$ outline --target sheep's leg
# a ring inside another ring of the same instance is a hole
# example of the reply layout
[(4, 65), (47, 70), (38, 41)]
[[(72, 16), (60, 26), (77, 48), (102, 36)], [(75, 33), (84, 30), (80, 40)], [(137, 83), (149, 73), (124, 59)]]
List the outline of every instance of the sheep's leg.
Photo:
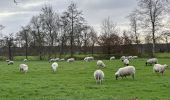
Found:
[(134, 73), (132, 76), (132, 77), (134, 81)]

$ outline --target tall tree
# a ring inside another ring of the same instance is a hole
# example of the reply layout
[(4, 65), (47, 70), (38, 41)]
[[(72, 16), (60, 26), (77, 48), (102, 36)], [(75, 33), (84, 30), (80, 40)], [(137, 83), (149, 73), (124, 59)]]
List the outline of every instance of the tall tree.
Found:
[(78, 10), (77, 6), (73, 1), (68, 7), (67, 12), (66, 10), (63, 14), (67, 17), (67, 21), (70, 23), (69, 27), (71, 31), (69, 33), (70, 45), (70, 49), (71, 57), (73, 57), (73, 52), (74, 54), (73, 49), (74, 45), (74, 41), (76, 33), (76, 28), (80, 25), (84, 23), (84, 19), (82, 15), (82, 12)]
[[(46, 32), (46, 37), (47, 43), (50, 48), (48, 49), (49, 57), (50, 59), (51, 55), (52, 47), (53, 47), (55, 43), (59, 32), (60, 24), (59, 19), (59, 15), (56, 13), (54, 11), (52, 7), (53, 6), (47, 6), (47, 5), (43, 7), (42, 10), (42, 14), (41, 12), (40, 17), (42, 25), (42, 29), (44, 32), (45, 34)], [(49, 44), (48, 42), (49, 40)]]
[(107, 54), (111, 54), (111, 49), (113, 45), (111, 43), (113, 34), (116, 35), (117, 35), (117, 31), (116, 24), (113, 23), (109, 17), (102, 22), (101, 30), (102, 28), (101, 33), (102, 33), (99, 37), (99, 42), (98, 40), (99, 44), (100, 45), (103, 47), (103, 50), (107, 50)]
[(138, 15), (136, 11), (133, 11), (133, 12), (129, 14), (128, 19), (129, 17), (130, 24), (132, 35), (134, 39), (134, 43), (137, 44), (137, 48), (139, 43), (140, 43), (139, 36), (140, 35), (139, 30), (140, 26), (139, 25), (139, 20)]
[(155, 34), (159, 29), (161, 25), (162, 19), (164, 13), (165, 7), (165, 0), (139, 0), (138, 4), (139, 8), (138, 11), (141, 16), (141, 21), (145, 26), (145, 28), (149, 28), (152, 35), (152, 43), (153, 41), (152, 50), (152, 56), (154, 56), (155, 52), (155, 45), (156, 41), (155, 38)]
[(12, 51), (13, 42), (14, 38), (13, 40), (13, 34), (8, 34), (10, 35), (5, 37), (6, 44), (8, 48), (8, 58), (9, 60), (13, 60)]
[(92, 26), (90, 29), (90, 38), (91, 52), (92, 56), (94, 53), (94, 47), (97, 42), (98, 38), (97, 33), (94, 29)]
[(18, 36), (20, 37), (21, 41), (25, 43), (24, 45), (25, 49), (25, 56), (27, 60), (28, 58), (28, 49), (29, 43), (30, 43), (32, 38), (31, 35), (31, 30), (29, 25), (25, 27), (22, 27), (22, 29), (19, 33)]
[(31, 25), (32, 32), (31, 33), (34, 39), (35, 39), (36, 45), (37, 46), (38, 46), (39, 57), (41, 61), (43, 59), (42, 56), (43, 47), (45, 40), (44, 41), (45, 35), (44, 31), (43, 33), (42, 30), (42, 26), (41, 28), (42, 24), (41, 21), (40, 16), (33, 16), (31, 20), (30, 27)]

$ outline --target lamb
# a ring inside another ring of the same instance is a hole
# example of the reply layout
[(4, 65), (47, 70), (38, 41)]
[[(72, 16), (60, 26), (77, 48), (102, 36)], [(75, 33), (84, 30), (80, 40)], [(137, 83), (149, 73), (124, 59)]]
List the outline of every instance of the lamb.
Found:
[(71, 58), (67, 59), (67, 62), (74, 62), (76, 60), (74, 58)]
[(158, 63), (158, 59), (156, 58), (150, 58), (152, 59), (148, 59), (146, 62), (146, 67), (148, 64), (152, 65), (153, 64), (157, 64)]
[(14, 63), (14, 61), (10, 61), (9, 60), (8, 65), (13, 65)]
[(153, 72), (157, 72), (162, 74), (162, 76), (164, 72), (168, 66), (169, 65), (164, 64), (164, 65), (159, 64), (155, 64), (153, 67)]
[(102, 83), (104, 76), (104, 72), (101, 70), (96, 70), (94, 73), (94, 77), (96, 81), (96, 85), (98, 83), (102, 84)]
[(86, 57), (85, 56), (84, 61), (89, 62), (95, 59), (93, 58), (95, 57)]
[(105, 65), (103, 61), (102, 60), (98, 60), (97, 62), (97, 66), (101, 68), (105, 67)]
[(128, 76), (130, 76), (131, 75), (134, 80), (135, 71), (135, 67), (133, 66), (125, 66), (127, 67), (119, 68), (118, 70), (115, 74), (116, 79), (117, 81), (118, 77), (123, 77), (121, 78)]
[(53, 71), (53, 72), (57, 72), (56, 71), (58, 67), (58, 63), (54, 62), (51, 66), (51, 67)]
[(129, 60), (128, 59), (124, 59), (123, 64), (124, 62), (124, 65), (128, 66), (129, 64)]
[(109, 58), (111, 59), (109, 60), (114, 60), (116, 58), (113, 56)]
[(24, 64), (20, 64), (19, 67), (20, 72), (22, 72), (27, 73), (28, 71), (28, 65)]

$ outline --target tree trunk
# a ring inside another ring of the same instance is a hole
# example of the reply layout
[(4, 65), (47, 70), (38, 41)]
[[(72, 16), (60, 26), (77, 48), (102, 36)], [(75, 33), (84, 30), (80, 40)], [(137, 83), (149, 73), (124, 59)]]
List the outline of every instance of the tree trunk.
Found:
[(155, 24), (156, 23), (152, 22), (152, 38), (153, 42), (152, 49), (152, 57), (156, 56), (155, 55)]

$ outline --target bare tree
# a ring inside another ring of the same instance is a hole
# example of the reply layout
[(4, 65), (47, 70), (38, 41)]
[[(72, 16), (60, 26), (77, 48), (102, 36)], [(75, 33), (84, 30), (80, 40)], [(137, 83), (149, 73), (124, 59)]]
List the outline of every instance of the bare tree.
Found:
[(90, 41), (91, 49), (91, 53), (93, 56), (94, 52), (94, 47), (97, 42), (98, 38), (97, 32), (95, 31), (93, 27), (90, 27), (90, 35), (89, 33), (90, 37)]
[(69, 29), (72, 31), (69, 32), (70, 44), (70, 50), (71, 56), (72, 58), (74, 51), (73, 53), (74, 41), (76, 33), (76, 30), (75, 30), (78, 25), (79, 27), (79, 25), (84, 23), (84, 19), (82, 15), (82, 12), (77, 9), (77, 6), (73, 1), (68, 7), (67, 11), (63, 13), (65, 17), (66, 15), (67, 19), (67, 20), (70, 24), (69, 27), (70, 25)]
[(130, 25), (132, 33), (134, 39), (134, 43), (137, 44), (137, 47), (140, 42), (139, 37), (140, 36), (139, 29), (140, 25), (139, 27), (139, 19), (136, 11), (134, 11), (131, 13), (130, 14), (128, 17), (130, 21)]
[[(46, 37), (47, 43), (51, 49), (48, 49), (49, 57), (50, 59), (51, 55), (52, 47), (53, 47), (56, 41), (59, 31), (60, 24), (59, 22), (59, 18), (58, 14), (54, 12), (52, 6), (47, 6), (47, 5), (42, 8), (42, 13), (40, 15), (42, 25), (42, 29), (44, 32), (45, 34), (46, 32)], [(49, 40), (49, 44), (48, 42)]]
[(112, 39), (112, 35), (114, 34), (117, 35), (117, 31), (116, 24), (115, 24), (111, 21), (109, 17), (103, 21), (101, 29), (102, 29), (102, 32), (100, 33), (102, 33), (99, 37), (99, 42), (98, 40), (100, 46), (101, 45), (103, 48), (103, 50), (107, 50), (107, 54), (111, 54), (111, 50), (112, 44), (111, 43)]
[(9, 60), (13, 60), (12, 51), (13, 42), (14, 38), (13, 40), (13, 34), (8, 34), (10, 35), (5, 37), (6, 44), (8, 48), (8, 58)]
[(155, 52), (155, 34), (159, 29), (161, 25), (162, 17), (164, 13), (165, 8), (164, 3), (165, 5), (165, 0), (139, 0), (138, 5), (139, 3), (139, 7), (138, 11), (140, 15), (141, 13), (141, 23), (142, 21), (145, 26), (145, 28), (150, 28), (152, 35), (152, 43), (153, 41), (152, 50), (152, 56), (154, 56)]
[(21, 41), (25, 43), (24, 45), (25, 49), (25, 56), (27, 60), (28, 58), (28, 49), (29, 43), (30, 43), (32, 38), (31, 35), (31, 30), (29, 25), (25, 27), (22, 27), (22, 30), (17, 34), (18, 36), (21, 40)]
[(42, 25), (41, 21), (40, 16), (33, 16), (31, 20), (30, 27), (31, 25), (32, 32), (31, 33), (33, 37), (34, 38), (36, 43), (38, 47), (39, 55), (40, 60), (42, 60), (43, 47), (45, 40), (44, 41), (45, 35), (46, 34), (42, 32), (42, 30), (41, 23)]

